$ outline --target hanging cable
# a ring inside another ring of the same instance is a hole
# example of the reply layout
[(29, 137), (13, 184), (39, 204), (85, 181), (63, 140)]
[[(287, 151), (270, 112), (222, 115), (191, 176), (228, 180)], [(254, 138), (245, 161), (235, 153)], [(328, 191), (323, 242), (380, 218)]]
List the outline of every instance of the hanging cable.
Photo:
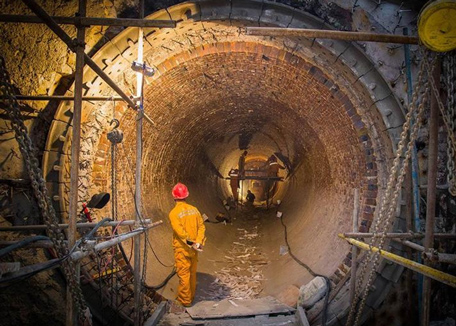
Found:
[(284, 234), (285, 244), (287, 245), (289, 254), (292, 259), (301, 266), (305, 268), (309, 274), (310, 274), (314, 277), (321, 277), (325, 279), (327, 286), (324, 302), (324, 306), (322, 314), (322, 326), (326, 326), (327, 318), (327, 312), (329, 301), (329, 297), (331, 289), (331, 282), (328, 277), (325, 276), (320, 274), (315, 273), (310, 267), (295, 256), (292, 251), (288, 241), (287, 226), (284, 224), (283, 219), (283, 214), (280, 218), (281, 223), (284, 229)]

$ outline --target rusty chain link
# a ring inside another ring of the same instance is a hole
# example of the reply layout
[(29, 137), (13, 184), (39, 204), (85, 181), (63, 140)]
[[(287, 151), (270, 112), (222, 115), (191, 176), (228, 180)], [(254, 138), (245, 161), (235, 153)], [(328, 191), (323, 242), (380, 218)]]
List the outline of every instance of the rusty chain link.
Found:
[(445, 58), (444, 67), (447, 79), (447, 95), (448, 117), (449, 125), (447, 139), (447, 167), (448, 171), (447, 178), (447, 182), (449, 187), (449, 191), (452, 196), (456, 196), (455, 162), (456, 159), (455, 154), (455, 150), (453, 146), (451, 146), (451, 134), (455, 134), (456, 107), (456, 103), (454, 98), (455, 86), (455, 68), (456, 70), (455, 61), (455, 52), (448, 54)]
[[(428, 99), (429, 92), (429, 88), (426, 84), (425, 90), (421, 97), (421, 100), (418, 105), (420, 91), (423, 85), (423, 78), (425, 67), (424, 61), (428, 60), (426, 56), (421, 63), (417, 82), (415, 85), (409, 111), (406, 116), (406, 120), (403, 126), (400, 140), (397, 147), (396, 154), (387, 184), (387, 188), (382, 199), (378, 216), (372, 225), (374, 236), (369, 243), (370, 247), (377, 246), (379, 250), (383, 249), (388, 229), (392, 223), (400, 192), (405, 176), (413, 148), (423, 116), (425, 105)], [(360, 320), (375, 272), (380, 260), (380, 251), (375, 253), (369, 252), (368, 256), (364, 261), (357, 282), (354, 299), (350, 307), (349, 314), (346, 325), (350, 326), (355, 318), (353, 325), (357, 326)], [(361, 301), (355, 316), (358, 299), (362, 293)], [(366, 284), (363, 288), (366, 277), (364, 276), (370, 266)], [(409, 137), (409, 132), (413, 119), (417, 122), (413, 124)], [(402, 161), (403, 149), (406, 148), (405, 156)], [(402, 167), (400, 168), (401, 163), (403, 163)]]
[(45, 181), (37, 159), (35, 155), (36, 149), (32, 142), (21, 116), (20, 107), (14, 94), (14, 90), (7, 72), (4, 59), (0, 56), (0, 94), (5, 105), (6, 112), (11, 122), (12, 129), (14, 130), (16, 139), (23, 157), (26, 169), (30, 178), (32, 188), (44, 222), (47, 227), (47, 232), (49, 237), (53, 243), (59, 258), (63, 259), (62, 264), (63, 270), (81, 323), (86, 324), (91, 324), (87, 317), (90, 315), (77, 278), (75, 265), (69, 256), (70, 252), (64, 241), (65, 237), (63, 232), (58, 225), (58, 220), (53, 206), (48, 194)]

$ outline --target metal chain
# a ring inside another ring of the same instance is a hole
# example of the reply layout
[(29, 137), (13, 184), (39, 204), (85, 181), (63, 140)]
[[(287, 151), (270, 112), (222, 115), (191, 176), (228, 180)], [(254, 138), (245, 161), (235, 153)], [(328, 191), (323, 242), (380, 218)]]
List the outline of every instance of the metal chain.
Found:
[[(378, 217), (373, 224), (373, 230), (374, 236), (370, 242), (370, 246), (374, 246), (378, 240), (379, 242), (377, 246), (382, 249), (384, 244), (386, 233), (393, 219), (395, 209), (408, 164), (411, 155), (412, 149), (418, 133), (419, 125), (421, 121), (424, 110), (424, 105), (427, 100), (428, 88), (426, 90), (418, 107), (417, 104), (419, 96), (419, 92), (422, 85), (424, 69), (424, 63), (422, 62), (419, 70), (418, 81), (415, 86), (409, 111), (406, 118), (401, 136), (391, 170), (386, 190), (382, 200)], [(365, 274), (370, 264), (370, 272), (356, 316), (354, 325), (358, 324), (374, 274), (380, 258), (380, 254), (370, 252), (368, 258), (364, 260), (358, 280), (353, 302), (351, 304), (348, 320), (346, 326), (351, 325), (354, 317), (359, 295), (361, 294), (362, 288), (365, 278)], [(413, 126), (408, 143), (406, 143), (411, 122), (417, 110), (417, 122)], [(405, 155), (402, 168), (399, 170), (401, 162), (402, 155), (405, 145), (407, 149)], [(377, 235), (380, 228), (382, 229), (380, 236)], [(396, 183), (396, 177), (399, 171), (399, 175)]]
[(456, 159), (455, 154), (455, 150), (453, 146), (451, 146), (451, 138), (450, 133), (454, 134), (455, 130), (456, 111), (455, 105), (456, 103), (454, 98), (455, 86), (455, 68), (456, 70), (455, 61), (455, 53), (451, 53), (446, 56), (445, 65), (444, 65), (447, 78), (447, 96), (448, 112), (449, 128), (447, 138), (447, 167), (448, 171), (447, 178), (447, 182), (449, 187), (449, 191), (452, 196), (456, 196), (455, 162)]
[(429, 78), (431, 87), (435, 97), (437, 100), (438, 106), (444, 122), (445, 126), (447, 129), (448, 136), (450, 140), (449, 146), (452, 146), (454, 151), (456, 151), (456, 137), (454, 131), (451, 127), (452, 122), (449, 116), (446, 112), (442, 99), (440, 98), (440, 94), (435, 81), (432, 75), (431, 70), (431, 69), (428, 62), (425, 62), (426, 69), (428, 73)]
[(86, 324), (91, 324), (90, 317), (90, 313), (84, 299), (77, 275), (75, 274), (76, 268), (75, 263), (70, 259), (66, 259), (70, 253), (67, 246), (64, 241), (65, 237), (58, 225), (58, 220), (53, 206), (48, 194), (45, 181), (37, 159), (35, 155), (36, 149), (32, 142), (21, 116), (20, 107), (14, 94), (14, 90), (7, 72), (4, 59), (0, 56), (0, 92), (6, 105), (5, 109), (10, 120), (17, 141), (24, 160), (25, 166), (31, 181), (31, 185), (38, 205), (48, 232), (49, 237), (52, 241), (59, 257), (63, 259), (62, 265), (70, 291), (72, 295), (75, 307), (81, 323)]

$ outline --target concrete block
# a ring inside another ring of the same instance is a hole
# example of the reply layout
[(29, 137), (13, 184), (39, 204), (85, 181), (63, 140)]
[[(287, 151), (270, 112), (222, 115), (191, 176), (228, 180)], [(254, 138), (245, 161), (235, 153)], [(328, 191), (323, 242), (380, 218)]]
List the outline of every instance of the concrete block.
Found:
[(300, 306), (298, 306), (296, 313), (297, 325), (302, 326), (310, 326), (309, 322), (307, 319), (304, 309)]
[(307, 309), (314, 305), (318, 301), (323, 298), (327, 290), (327, 286), (326, 281), (323, 277), (316, 277), (306, 285), (301, 286), (299, 292), (298, 306), (301, 306)]

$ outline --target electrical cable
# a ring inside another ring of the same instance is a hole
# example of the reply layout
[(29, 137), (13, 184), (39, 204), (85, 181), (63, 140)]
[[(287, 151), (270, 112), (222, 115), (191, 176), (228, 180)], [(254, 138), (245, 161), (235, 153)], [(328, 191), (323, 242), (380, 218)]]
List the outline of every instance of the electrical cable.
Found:
[(19, 249), (29, 244), (37, 241), (46, 240), (50, 240), (50, 238), (46, 236), (44, 236), (38, 235), (40, 236), (35, 236), (26, 238), (22, 240), (8, 246), (7, 247), (0, 250), (0, 258), (4, 256), (17, 249)]
[(143, 286), (148, 289), (157, 290), (158, 290), (164, 287), (169, 281), (173, 277), (177, 274), (177, 272), (176, 267), (174, 267), (171, 273), (166, 277), (164, 281), (159, 284), (155, 286), (150, 286), (144, 283)]
[(325, 276), (320, 274), (315, 273), (309, 266), (297, 258), (292, 252), (288, 240), (287, 228), (283, 221), (283, 214), (280, 218), (281, 223), (284, 228), (284, 236), (285, 242), (288, 248), (288, 252), (291, 258), (297, 263), (301, 266), (305, 268), (313, 277), (321, 277), (325, 279), (327, 286), (327, 288), (324, 301), (324, 306), (322, 316), (322, 326), (326, 326), (327, 318), (327, 312), (329, 301), (329, 297), (331, 289), (331, 283), (328, 277)]

